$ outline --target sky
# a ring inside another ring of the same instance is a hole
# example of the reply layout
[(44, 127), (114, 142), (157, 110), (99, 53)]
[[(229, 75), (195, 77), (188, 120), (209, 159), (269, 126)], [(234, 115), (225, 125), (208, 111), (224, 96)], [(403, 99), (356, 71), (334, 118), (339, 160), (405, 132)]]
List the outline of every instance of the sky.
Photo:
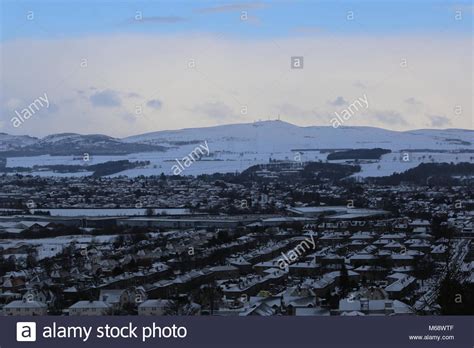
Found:
[(99, 133), (120, 137), (160, 130), (200, 127), (233, 123), (244, 123), (277, 118), (301, 126), (331, 126), (336, 115), (347, 115), (341, 122), (344, 126), (372, 126), (395, 130), (430, 128), (473, 128), (472, 90), (473, 48), (473, 7), (471, 2), (447, 1), (279, 1), (258, 2), (194, 1), (16, 1), (2, 0), (0, 46), (1, 51), (0, 132), (41, 136), (60, 132)]

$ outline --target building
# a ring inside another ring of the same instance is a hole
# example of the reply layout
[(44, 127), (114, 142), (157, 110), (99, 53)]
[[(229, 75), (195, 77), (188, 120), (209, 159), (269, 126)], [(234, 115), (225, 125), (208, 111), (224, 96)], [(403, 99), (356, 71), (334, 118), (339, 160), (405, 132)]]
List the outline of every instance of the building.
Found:
[(169, 308), (173, 307), (173, 301), (169, 300), (157, 299), (152, 299), (142, 302), (138, 307), (138, 315), (151, 316), (158, 316), (166, 314)]
[(69, 316), (94, 316), (105, 315), (109, 312), (111, 308), (106, 302), (102, 301), (79, 301), (69, 307)]
[(38, 301), (32, 300), (34, 301), (28, 301), (24, 299), (22, 300), (16, 300), (11, 302), (3, 307), (4, 315), (9, 316), (39, 316), (47, 314), (47, 305)]

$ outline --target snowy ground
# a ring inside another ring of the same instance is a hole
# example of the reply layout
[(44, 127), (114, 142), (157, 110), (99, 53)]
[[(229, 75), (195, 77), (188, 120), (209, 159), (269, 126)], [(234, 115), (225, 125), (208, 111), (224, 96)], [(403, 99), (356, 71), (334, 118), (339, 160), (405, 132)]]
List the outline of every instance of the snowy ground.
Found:
[(63, 248), (68, 246), (71, 242), (75, 242), (78, 248), (90, 246), (91, 241), (94, 241), (98, 243), (109, 243), (115, 239), (116, 235), (95, 236), (85, 235), (73, 235), (69, 236), (64, 236), (52, 238), (32, 239), (7, 239), (0, 241), (0, 247), (7, 248), (14, 247), (18, 245), (26, 245), (35, 246), (38, 253), (38, 259), (40, 260), (48, 257), (52, 257), (62, 252)]
[[(240, 172), (254, 165), (269, 163), (269, 159), (286, 160), (298, 162), (319, 161), (326, 161), (327, 153), (316, 151), (297, 152), (293, 151), (286, 152), (254, 153), (216, 152), (212, 158), (200, 160), (192, 163), (188, 168), (184, 168), (182, 175), (191, 175)], [(465, 162), (472, 162), (473, 153), (425, 152), (410, 153), (408, 162), (404, 152), (393, 152), (382, 156), (380, 160), (369, 160), (358, 163), (361, 167), (361, 172), (354, 175), (361, 177), (390, 175), (396, 172), (402, 172), (417, 166), (421, 163), (440, 162), (454, 163)], [(176, 159), (180, 161), (194, 148), (185, 146), (181, 151), (173, 153), (174, 157), (162, 152), (156, 152), (140, 153), (122, 156), (94, 156), (89, 163), (93, 164), (122, 159), (127, 159), (131, 161), (150, 161), (150, 165), (144, 167), (127, 170), (111, 175), (111, 177), (123, 176), (136, 177), (142, 175), (148, 176), (164, 174), (172, 175), (173, 166), (177, 164)], [(30, 167), (36, 165), (61, 164), (78, 164), (77, 160), (73, 160), (73, 156), (38, 156), (34, 157), (8, 158), (7, 167), (17, 166)], [(64, 177), (71, 176), (84, 176), (91, 175), (91, 172), (70, 173), (57, 173), (50, 171), (35, 171), (31, 175)], [(330, 163), (353, 163), (352, 161), (338, 160)]]
[[(146, 215), (146, 209), (132, 209), (134, 208), (110, 209), (97, 208), (91, 209), (77, 209), (74, 208), (70, 209), (30, 209), (30, 211), (33, 215), (36, 211), (50, 212), (51, 216), (73, 217), (84, 216), (92, 217), (107, 216), (142, 216)], [(163, 214), (170, 215), (182, 215), (189, 214), (189, 209), (173, 208), (168, 209), (154, 209), (154, 213), (159, 215)]]
[(429, 163), (434, 162), (436, 163), (445, 162), (449, 163), (472, 162), (473, 153), (437, 153), (427, 152), (425, 153), (422, 152), (418, 153), (410, 153), (410, 161), (404, 161), (403, 159), (404, 153), (392, 153), (384, 155), (381, 157), (380, 161), (375, 161), (371, 163), (365, 163), (361, 165), (361, 171), (353, 176), (366, 177), (374, 177), (391, 175), (396, 172), (400, 173), (417, 166), (422, 163)]

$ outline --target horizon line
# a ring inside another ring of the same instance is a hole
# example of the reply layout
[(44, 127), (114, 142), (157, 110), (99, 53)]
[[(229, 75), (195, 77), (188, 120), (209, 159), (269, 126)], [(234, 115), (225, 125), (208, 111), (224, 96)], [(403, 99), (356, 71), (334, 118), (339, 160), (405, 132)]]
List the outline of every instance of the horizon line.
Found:
[(111, 136), (104, 133), (79, 133), (71, 131), (67, 131), (58, 133), (53, 133), (43, 136), (38, 136), (27, 134), (13, 134), (0, 131), (0, 134), (4, 134), (12, 136), (25, 136), (42, 139), (54, 135), (66, 134), (87, 136), (85, 135), (102, 135), (117, 139), (123, 139), (163, 132), (183, 131), (214, 128), (231, 126), (250, 125), (261, 123), (267, 123), (278, 122), (301, 128), (331, 128), (335, 129), (362, 128), (368, 128), (377, 129), (399, 133), (404, 133), (418, 131), (452, 131), (456, 130), (463, 131), (474, 132), (474, 129), (464, 128), (421, 128), (402, 130), (394, 130), (392, 129), (374, 126), (346, 126), (342, 125), (336, 128), (330, 125), (315, 125), (303, 126), (290, 122), (278, 119), (272, 119), (270, 120), (259, 120), (251, 122), (232, 123), (220, 124), (210, 126), (198, 127), (193, 127), (170, 129), (157, 130), (120, 137)]

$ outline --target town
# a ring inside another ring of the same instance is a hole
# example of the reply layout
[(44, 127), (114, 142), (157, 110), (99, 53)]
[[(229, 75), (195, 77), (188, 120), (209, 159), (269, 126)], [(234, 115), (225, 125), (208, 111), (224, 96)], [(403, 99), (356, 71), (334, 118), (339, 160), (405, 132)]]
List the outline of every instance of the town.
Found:
[(221, 174), (192, 176), (88, 177), (43, 177), (18, 175), (0, 175), (0, 313), (7, 315), (112, 315), (333, 316), (453, 314), (473, 314), (474, 280), (473, 216), (474, 196), (471, 176), (459, 176), (451, 181), (430, 174), (438, 164), (430, 164), (407, 179), (398, 177), (373, 180), (347, 180), (348, 165), (320, 164), (271, 163), (253, 167), (239, 174)]

